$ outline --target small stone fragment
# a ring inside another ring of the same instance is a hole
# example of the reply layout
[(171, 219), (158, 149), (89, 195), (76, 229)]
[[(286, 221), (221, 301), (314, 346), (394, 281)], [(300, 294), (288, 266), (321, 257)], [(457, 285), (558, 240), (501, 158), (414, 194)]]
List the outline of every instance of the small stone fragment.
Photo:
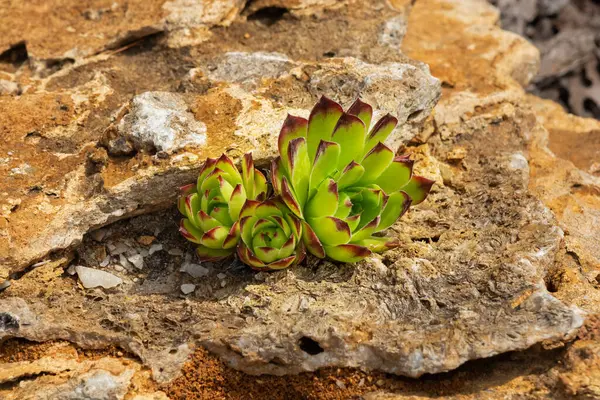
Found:
[(137, 242), (145, 246), (147, 246), (151, 245), (156, 238), (157, 237), (152, 236), (144, 235), (137, 238)]
[(111, 255), (120, 255), (125, 252), (130, 249), (129, 248), (125, 243), (121, 242), (117, 242), (116, 244), (110, 244), (108, 245), (109, 251)]
[(335, 380), (337, 381), (335, 382), (338, 387), (338, 388), (342, 389), (346, 389), (346, 387), (345, 383), (339, 380)]
[(173, 249), (169, 249), (168, 252), (169, 255), (178, 256), (182, 256), (184, 253), (181, 249), (177, 248), (171, 248)]
[(182, 283), (181, 288), (182, 293), (187, 295), (195, 290), (195, 285), (193, 284), (183, 284)]
[(163, 249), (163, 245), (159, 243), (158, 244), (154, 244), (150, 247), (149, 251), (149, 255), (151, 255), (155, 253), (155, 252), (162, 251)]
[(90, 235), (94, 241), (101, 242), (106, 236), (108, 232), (106, 229), (99, 229), (90, 233)]
[(195, 278), (199, 278), (205, 276), (209, 274), (209, 269), (199, 264), (187, 263), (185, 263), (180, 270), (181, 272), (185, 272)]
[(129, 257), (128, 256), (128, 261), (132, 263), (137, 269), (142, 269), (144, 265), (144, 260), (141, 254), (136, 254)]
[(217, 278), (220, 279), (224, 279), (226, 276), (227, 275), (223, 273), (219, 273), (218, 275), (217, 273)]
[(123, 282), (122, 279), (110, 273), (104, 271), (86, 267), (82, 266), (76, 266), (74, 271), (76, 271), (80, 281), (85, 288), (92, 288), (96, 287), (111, 288), (117, 286)]

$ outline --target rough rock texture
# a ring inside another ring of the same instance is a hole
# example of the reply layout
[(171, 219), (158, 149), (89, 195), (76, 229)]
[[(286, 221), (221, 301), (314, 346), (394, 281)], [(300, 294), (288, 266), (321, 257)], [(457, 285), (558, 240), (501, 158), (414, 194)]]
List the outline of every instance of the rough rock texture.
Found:
[[(301, 374), (295, 387), (285, 384), (297, 378), (247, 377), (217, 379), (222, 393), (194, 390), (208, 372), (204, 346), (229, 365), (252, 374), (283, 374), (333, 367), (358, 367), (412, 376), (451, 370), (470, 360), (516, 350), (516, 361), (498, 358), (464, 366), (447, 380), (453, 389), (433, 391), (439, 396), (485, 396), (505, 398), (553, 393), (593, 397), (597, 386), (597, 326), (582, 326), (586, 313), (597, 311), (597, 249), (588, 234), (597, 232), (587, 219), (596, 217), (597, 186), (593, 164), (595, 124), (561, 114), (525, 95), (522, 87), (534, 77), (539, 63), (538, 52), (522, 38), (497, 28), (498, 12), (484, 1), (430, 0), (386, 3), (262, 0), (244, 4), (222, 1), (205, 8), (198, 3), (174, 1), (165, 7), (198, 7), (199, 15), (228, 14), (190, 30), (197, 21), (179, 12), (177, 19), (151, 14), (151, 21), (164, 21), (164, 34), (121, 44), (112, 51), (78, 58), (75, 64), (37, 70), (36, 64), (5, 63), (6, 76), (23, 94), (0, 96), (2, 129), (7, 139), (0, 146), (1, 196), (0, 245), (3, 273), (11, 277), (11, 286), (0, 293), (0, 339), (13, 358), (0, 360), (0, 377), (14, 383), (33, 375), (31, 380), (0, 389), (15, 399), (60, 391), (68, 396), (163, 396), (152, 380), (160, 381), (171, 398), (222, 398), (226, 393), (301, 398), (302, 387), (318, 388), (319, 375)], [(278, 127), (288, 111), (304, 116), (321, 93), (348, 104), (359, 94), (381, 111), (396, 114), (402, 123), (391, 141), (417, 160), (418, 173), (437, 180), (432, 195), (391, 229), (405, 246), (355, 265), (338, 265), (309, 258), (306, 264), (279, 273), (255, 273), (235, 261), (197, 266), (192, 247), (177, 234), (177, 212), (170, 207), (175, 187), (193, 180), (202, 158), (225, 151), (234, 158), (251, 149), (262, 164), (272, 157)], [(426, 377), (411, 382), (372, 372), (353, 383), (339, 371), (326, 373), (336, 391), (328, 398), (345, 398), (381, 389), (370, 398), (432, 397)], [(38, 342), (70, 341), (76, 348), (95, 349), (115, 346), (138, 360), (110, 353), (112, 366), (87, 363), (69, 373), (73, 355), (63, 365), (29, 354), (15, 337)], [(68, 273), (70, 264), (94, 268), (119, 277), (124, 283), (110, 289), (85, 289)], [(163, 140), (202, 131), (207, 143), (178, 146)], [(552, 139), (579, 134), (588, 145), (569, 150)], [(281, 391), (260, 389), (264, 381), (274, 383)], [(104, 392), (93, 394), (99, 381), (106, 383)], [(559, 201), (573, 202), (567, 213)], [(564, 353), (546, 349), (565, 346)], [(518, 384), (497, 384), (514, 378)]]

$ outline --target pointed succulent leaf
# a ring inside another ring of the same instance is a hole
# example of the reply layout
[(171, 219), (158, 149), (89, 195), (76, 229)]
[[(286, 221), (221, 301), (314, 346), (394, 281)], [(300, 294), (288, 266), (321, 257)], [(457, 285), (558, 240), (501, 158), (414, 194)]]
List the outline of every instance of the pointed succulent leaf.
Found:
[(322, 96), (318, 103), (314, 107), (311, 112), (309, 117), (307, 135), (308, 152), (311, 162), (315, 159), (316, 153), (321, 140), (330, 141), (335, 127), (343, 112), (342, 106), (324, 96)]
[(384, 204), (385, 194), (382, 190), (378, 189), (366, 189), (362, 191), (362, 200), (361, 202), (362, 210), (360, 214), (360, 221), (356, 229), (360, 229), (364, 226), (370, 222), (376, 217), (381, 214), (382, 209)]
[(343, 219), (347, 218), (350, 214), (352, 210), (353, 205), (351, 200), (347, 193), (341, 192), (339, 195), (337, 209), (334, 216), (338, 218)]
[(324, 180), (329, 177), (333, 177), (337, 169), (337, 165), (340, 152), (340, 145), (334, 142), (321, 141), (318, 147), (314, 161), (310, 178), (309, 198), (313, 196), (315, 191)]
[(299, 217), (302, 218), (302, 211), (301, 207), (288, 182), (286, 177), (283, 177), (282, 182), (281, 193), (281, 197), (284, 203), (288, 206), (291, 211)]
[(239, 184), (237, 183), (242, 183), (242, 178), (237, 168), (234, 164), (232, 160), (226, 155), (222, 154), (220, 158), (216, 161), (215, 167), (225, 172), (226, 176), (230, 179), (229, 183), (233, 186)]
[(342, 169), (352, 161), (360, 161), (363, 155), (366, 133), (365, 125), (358, 117), (345, 113), (339, 119), (331, 139), (340, 145), (340, 155), (338, 159), (338, 169)]
[(255, 211), (255, 215), (259, 218), (263, 218), (270, 217), (274, 215), (279, 216), (283, 215), (280, 209), (275, 201), (271, 200), (266, 200), (268, 201), (261, 202), (257, 207)]
[(200, 170), (199, 175), (197, 181), (197, 191), (201, 193), (201, 186), (204, 180), (208, 174), (212, 172), (217, 161), (216, 159), (208, 158), (207, 159)]
[(350, 242), (355, 243), (368, 238), (375, 232), (378, 231), (378, 226), (380, 222), (380, 218), (381, 217), (377, 216), (367, 224), (353, 234)]
[(328, 257), (334, 260), (342, 262), (351, 263), (357, 262), (362, 260), (368, 256), (371, 255), (371, 251), (366, 247), (355, 244), (341, 244), (343, 245), (331, 246), (325, 246), (325, 251)]
[(389, 148), (380, 142), (365, 156), (361, 163), (361, 164), (365, 170), (365, 172), (358, 183), (358, 185), (367, 185), (373, 183), (388, 167), (391, 164), (394, 157), (394, 152)]
[(307, 132), (308, 121), (304, 118), (288, 115), (279, 134), (278, 143), (279, 154), (280, 154), (284, 167), (289, 166), (288, 151), (289, 142), (297, 138), (303, 137), (306, 138)]
[(195, 249), (201, 261), (210, 262), (217, 261), (232, 255), (236, 248), (224, 249), (215, 249), (200, 245)]
[(373, 252), (378, 253), (394, 248), (399, 247), (400, 245), (399, 241), (393, 238), (387, 237), (371, 237), (356, 243), (357, 244), (363, 246), (367, 248)]
[(323, 245), (327, 245), (331, 246), (346, 243), (351, 239), (351, 232), (347, 223), (343, 220), (329, 216), (326, 217), (308, 218), (307, 221)]
[(201, 244), (204, 246), (217, 249), (222, 248), (224, 242), (228, 235), (229, 231), (230, 230), (223, 226), (218, 226), (205, 232), (201, 239)]
[(281, 183), (284, 175), (283, 170), (284, 172), (284, 168), (281, 164), (281, 157), (276, 157), (271, 163), (271, 167), (270, 171), (272, 187), (275, 195), (281, 195)]
[(221, 176), (218, 177), (219, 189), (221, 193), (221, 197), (225, 200), (226, 199), (230, 199), (233, 192), (234, 187), (226, 180)]
[(368, 104), (363, 102), (359, 99), (356, 100), (347, 111), (348, 114), (356, 116), (361, 119), (367, 129), (369, 128), (371, 122), (373, 111), (372, 107)]
[(361, 214), (357, 214), (345, 218), (344, 220), (348, 225), (350, 229), (351, 233), (352, 232), (356, 231), (361, 220)]
[(241, 216), (240, 222), (240, 226), (241, 240), (244, 242), (249, 244), (252, 243), (252, 232), (254, 225), (258, 219), (254, 214), (250, 216)]
[(185, 205), (186, 197), (196, 192), (196, 185), (194, 184), (189, 184), (180, 188), (180, 195), (178, 198), (178, 209), (181, 214), (186, 215)]
[(258, 233), (266, 228), (276, 227), (276, 224), (268, 219), (258, 217), (258, 218), (254, 224), (251, 231), (251, 235), (254, 236), (258, 234)]
[(253, 248), (253, 252), (258, 259), (265, 263), (270, 263), (276, 261), (278, 258), (279, 251), (272, 247), (265, 246), (263, 247), (257, 247)]
[(374, 182), (388, 194), (398, 191), (410, 181), (412, 174), (412, 170), (414, 162), (404, 157), (396, 157), (390, 165), (381, 174)]
[(289, 267), (295, 263), (299, 262), (297, 256), (293, 255), (276, 261), (275, 261), (269, 264), (265, 267), (265, 269), (274, 271), (284, 269)]
[(262, 201), (266, 199), (268, 190), (266, 178), (263, 173), (256, 169), (255, 168), (254, 175), (254, 190), (253, 188), (254, 195), (256, 200)]
[(336, 182), (332, 179), (328, 178), (322, 182), (314, 196), (308, 201), (304, 211), (306, 217), (308, 218), (321, 217), (335, 214), (338, 206), (338, 191)]
[(287, 223), (287, 225), (290, 230), (290, 235), (292, 235), (297, 238), (301, 237), (302, 233), (302, 225), (300, 220), (293, 214), (288, 212), (284, 216), (285, 219)]
[(384, 143), (398, 123), (397, 119), (389, 114), (386, 114), (375, 124), (373, 128), (370, 132), (366, 140), (365, 153), (371, 150), (376, 144), (380, 142)]
[(358, 182), (364, 174), (365, 170), (361, 165), (354, 161), (352, 161), (344, 168), (340, 177), (338, 180), (338, 190), (341, 190), (351, 186)]
[(200, 210), (197, 215), (198, 215), (199, 227), (205, 232), (210, 230), (223, 224), (215, 218), (209, 215), (202, 210)]
[(223, 204), (218, 206), (214, 207), (210, 214), (211, 217), (217, 220), (220, 224), (225, 226), (230, 227), (233, 223), (234, 222), (229, 215), (229, 211), (226, 204)]
[(240, 259), (246, 264), (252, 267), (258, 269), (263, 268), (267, 265), (256, 257), (248, 247), (241, 241), (237, 248), (237, 253)]
[(292, 235), (283, 245), (279, 248), (277, 257), (280, 259), (285, 258), (291, 255), (294, 251), (296, 247), (297, 241)]
[(225, 240), (224, 239), (223, 248), (226, 249), (230, 249), (236, 246), (239, 241), (241, 234), (240, 224), (239, 221), (236, 221), (231, 228)]
[(288, 151), (288, 159), (289, 164), (287, 168), (289, 172), (291, 185), (298, 201), (301, 207), (303, 207), (307, 199), (310, 174), (311, 169), (307, 151), (306, 138), (298, 138), (289, 142)]
[(260, 201), (252, 200), (246, 200), (246, 201), (240, 212), (240, 216), (239, 217), (240, 219), (244, 217), (250, 216), (254, 216), (255, 214), (256, 209), (261, 203)]
[(200, 224), (197, 218), (197, 213), (201, 208), (201, 202), (199, 197), (197, 193), (192, 193), (185, 198), (184, 203), (184, 209), (185, 213), (184, 213), (191, 222), (192, 223), (197, 226)]
[(325, 252), (323, 247), (319, 239), (309, 224), (305, 221), (301, 221), (302, 227), (302, 236), (303, 242), (309, 252), (313, 255), (319, 258), (325, 258)]
[(430, 191), (434, 181), (420, 176), (413, 176), (407, 184), (403, 188), (402, 186), (402, 191), (406, 192), (412, 199), (412, 206), (421, 203), (426, 198)]
[(381, 215), (381, 220), (377, 231), (381, 231), (393, 225), (408, 209), (411, 204), (412, 200), (405, 192), (401, 191), (390, 194)]
[(203, 231), (192, 224), (187, 218), (180, 219), (180, 226), (179, 230), (182, 235), (188, 240), (194, 243), (199, 243), (203, 235)]
[(243, 186), (245, 190), (247, 198), (251, 199), (255, 199), (254, 186), (254, 164), (253, 159), (251, 153), (246, 153), (243, 158), (242, 163), (242, 180)]
[(228, 210), (231, 220), (234, 221), (238, 220), (241, 210), (244, 205), (246, 201), (246, 195), (244, 190), (242, 184), (238, 184), (234, 189), (229, 199)]

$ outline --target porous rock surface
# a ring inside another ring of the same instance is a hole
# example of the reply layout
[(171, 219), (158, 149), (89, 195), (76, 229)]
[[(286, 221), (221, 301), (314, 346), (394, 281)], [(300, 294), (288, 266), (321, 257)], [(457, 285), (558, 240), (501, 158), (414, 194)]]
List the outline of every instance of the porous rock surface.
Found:
[[(0, 294), (0, 339), (21, 338), (38, 342), (66, 340), (84, 349), (117, 346), (140, 359), (111, 367), (88, 363), (67, 375), (68, 366), (37, 360), (2, 364), (8, 382), (46, 372), (53, 373), (3, 391), (14, 398), (64, 392), (87, 397), (164, 396), (138, 381), (170, 382), (197, 346), (205, 347), (232, 366), (250, 374), (290, 374), (329, 366), (366, 368), (410, 376), (453, 370), (467, 361), (525, 348), (539, 342), (569, 340), (600, 301), (588, 295), (590, 282), (597, 279), (597, 250), (586, 236), (599, 225), (580, 225), (577, 214), (562, 213), (552, 190), (557, 181), (555, 163), (587, 190), (578, 194), (567, 184), (562, 193), (596, 217), (597, 179), (548, 151), (547, 132), (553, 129), (545, 108), (526, 96), (521, 88), (536, 74), (538, 51), (521, 38), (497, 28), (498, 12), (484, 1), (426, 0), (411, 6), (411, 2), (256, 1), (245, 4), (226, 0), (208, 3), (176, 1), (129, 11), (121, 20), (110, 10), (99, 14), (126, 32), (135, 31), (145, 38), (121, 41), (107, 36), (82, 52), (78, 41), (45, 42), (59, 27), (49, 23), (43, 36), (33, 32), (5, 35), (10, 45), (25, 40), (30, 59), (19, 65), (17, 47), (8, 53), (3, 73), (22, 93), (0, 96), (2, 131), (6, 138), (0, 146), (1, 213), (0, 226), (0, 273), (13, 283)], [(351, 266), (308, 258), (306, 264), (278, 273), (255, 273), (235, 261), (204, 265), (199, 275), (192, 247), (178, 235), (176, 211), (170, 208), (178, 187), (194, 180), (203, 158), (225, 152), (235, 158), (250, 150), (262, 166), (274, 155), (278, 129), (287, 112), (304, 116), (322, 93), (347, 105), (358, 95), (381, 112), (396, 114), (401, 123), (389, 142), (416, 158), (418, 173), (436, 180), (431, 196), (391, 229), (404, 246)], [(74, 263), (118, 276), (123, 283), (111, 289), (85, 289), (65, 270)], [(573, 370), (563, 377), (568, 390), (592, 394), (595, 382), (579, 378), (584, 370), (573, 355)], [(73, 61), (41, 66), (36, 60), (57, 57), (72, 50)], [(76, 29), (95, 29), (88, 21), (78, 26), (80, 13), (62, 13)], [(205, 21), (172, 10), (177, 6), (199, 9)], [(584, 269), (565, 263), (571, 252), (586, 264)], [(92, 393), (99, 381), (106, 382), (104, 394)], [(140, 377), (142, 365), (150, 368), (152, 376)], [(65, 0), (65, 10), (78, 9)], [(183, 285), (195, 289), (184, 296)], [(29, 3), (16, 11), (27, 14)], [(373, 393), (386, 399), (394, 393)]]

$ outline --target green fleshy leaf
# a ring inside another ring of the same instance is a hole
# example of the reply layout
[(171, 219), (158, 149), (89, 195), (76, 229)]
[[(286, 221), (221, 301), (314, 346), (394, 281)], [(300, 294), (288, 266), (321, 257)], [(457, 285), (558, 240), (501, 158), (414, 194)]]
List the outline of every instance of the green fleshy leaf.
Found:
[(229, 202), (229, 208), (228, 206), (229, 215), (232, 221), (235, 221), (239, 219), (240, 212), (246, 201), (246, 195), (244, 190), (242, 184), (238, 184), (234, 189), (230, 197)]
[(375, 232), (378, 230), (378, 226), (380, 222), (380, 217), (378, 216), (371, 221), (359, 230), (353, 234), (350, 242), (355, 243), (368, 238)]
[(264, 263), (254, 255), (248, 247), (242, 242), (237, 246), (237, 252), (239, 257), (241, 261), (250, 266), (257, 269), (265, 268), (265, 263)]
[(352, 202), (349, 197), (347, 193), (341, 192), (339, 195), (338, 203), (336, 212), (335, 212), (334, 216), (338, 218), (343, 219), (347, 218), (350, 214), (352, 210)]
[(305, 245), (307, 250), (313, 255), (319, 258), (325, 258), (325, 252), (323, 247), (319, 239), (308, 223), (304, 221), (301, 221), (302, 227), (302, 240)]
[(428, 179), (420, 176), (413, 176), (410, 180), (406, 185), (402, 187), (402, 191), (406, 192), (410, 196), (412, 200), (412, 206), (421, 203), (426, 198), (430, 191), (434, 181)]
[(308, 124), (307, 136), (308, 152), (311, 162), (313, 162), (317, 153), (317, 149), (321, 141), (321, 140), (330, 141), (335, 127), (343, 112), (342, 106), (324, 96), (322, 96), (319, 101), (312, 110), (309, 117)]
[(198, 215), (199, 227), (205, 232), (222, 225), (222, 223), (212, 216), (211, 216), (207, 214), (202, 210), (200, 210), (197, 215)]
[(192, 193), (194, 194), (188, 195), (185, 199), (184, 204), (184, 208), (185, 212), (184, 214), (194, 225), (199, 226), (200, 224), (197, 218), (197, 214), (201, 207), (201, 201), (197, 193)]
[(366, 133), (365, 125), (358, 117), (344, 113), (339, 120), (332, 136), (332, 140), (336, 142), (340, 145), (340, 154), (337, 167), (340, 170), (346, 166), (352, 161), (361, 161), (363, 155)]
[(274, 271), (284, 269), (289, 267), (295, 263), (299, 262), (298, 261), (297, 257), (292, 255), (286, 258), (270, 263), (271, 264), (266, 265), (265, 269)]
[(206, 231), (202, 237), (201, 242), (202, 245), (211, 248), (222, 248), (225, 239), (226, 239), (230, 230), (225, 227), (219, 226), (207, 231)]
[(268, 187), (267, 186), (267, 181), (264, 175), (259, 170), (255, 169), (254, 174), (254, 194), (256, 199), (261, 201), (266, 199)]
[(396, 157), (383, 173), (375, 180), (375, 184), (382, 188), (387, 193), (392, 193), (398, 191), (410, 181), (412, 174), (412, 169), (414, 162), (403, 157)]
[(253, 159), (251, 153), (246, 153), (243, 158), (242, 163), (242, 181), (244, 189), (245, 189), (246, 197), (252, 200), (256, 199), (255, 198), (254, 187), (254, 164)]
[(382, 143), (378, 143), (365, 157), (361, 163), (365, 171), (357, 185), (367, 185), (373, 183), (389, 166), (394, 158), (394, 152)]
[(393, 225), (408, 209), (412, 201), (410, 197), (403, 191), (401, 191), (390, 194), (384, 208), (381, 214), (381, 220), (377, 231), (381, 231)]
[(278, 258), (281, 259), (288, 257), (293, 254), (294, 251), (296, 247), (297, 242), (295, 238), (294, 237), (290, 237), (280, 248), (278, 252)]
[(187, 218), (183, 218), (180, 222), (180, 226), (179, 230), (182, 235), (188, 240), (194, 243), (199, 243), (203, 235), (203, 231), (192, 224)]
[(284, 214), (284, 217), (290, 230), (290, 234), (294, 236), (296, 238), (300, 238), (302, 234), (302, 225), (300, 220), (293, 214), (288, 212)]
[(267, 228), (272, 228), (277, 227), (275, 223), (265, 218), (261, 218), (259, 217), (256, 221), (252, 229), (251, 234), (253, 236), (254, 236), (259, 232)]
[(259, 218), (254, 215), (249, 216), (242, 216), (240, 220), (240, 225), (241, 237), (242, 241), (248, 245), (252, 245), (252, 238), (253, 240), (252, 232), (254, 225)]
[(284, 232), (285, 236), (289, 236), (292, 232), (292, 230), (290, 226), (286, 220), (285, 221), (283, 217), (275, 215), (268, 218), (275, 223), (278, 229), (280, 229)]
[(209, 248), (201, 245), (197, 247), (196, 251), (198, 255), (200, 260), (207, 262), (217, 261), (232, 255), (236, 248), (224, 249), (217, 249)]
[(366, 144), (364, 151), (367, 153), (380, 142), (384, 143), (398, 123), (397, 119), (389, 114), (387, 114), (379, 120), (374, 126), (367, 137)]
[(337, 170), (337, 165), (340, 152), (340, 145), (334, 142), (321, 141), (318, 147), (311, 174), (309, 188), (309, 194), (308, 198), (311, 198), (315, 193), (320, 184), (327, 178), (334, 176)]
[(203, 192), (204, 191), (200, 188), (203, 182), (210, 172), (211, 173), (214, 169), (214, 167), (217, 161), (216, 159), (208, 158), (207, 158), (199, 173), (199, 175), (197, 181), (197, 191), (199, 192)]
[(338, 181), (338, 190), (344, 189), (353, 185), (359, 181), (363, 175), (365, 171), (363, 167), (359, 164), (353, 161), (347, 165), (344, 169)]
[(362, 260), (367, 256), (371, 255), (371, 251), (367, 248), (356, 244), (342, 244), (344, 245), (332, 246), (325, 246), (325, 251), (328, 257), (334, 260), (342, 262), (351, 263), (357, 262)]
[(298, 138), (289, 142), (288, 151), (288, 155), (289, 163), (288, 170), (290, 173), (291, 182), (295, 196), (302, 209), (305, 204), (308, 196), (309, 181), (311, 168), (311, 164), (308, 155), (306, 142), (306, 138)]
[(289, 142), (297, 138), (303, 137), (306, 138), (307, 134), (308, 121), (304, 118), (288, 115), (282, 127), (278, 140), (278, 144), (279, 154), (282, 160), (282, 164), (286, 169), (289, 165), (288, 152)]
[(257, 247), (253, 248), (253, 251), (257, 258), (259, 259), (265, 263), (270, 263), (276, 261), (278, 258), (279, 251), (277, 249), (270, 247), (265, 247)]
[(281, 216), (283, 215), (276, 202), (272, 200), (268, 200), (259, 204), (256, 209), (255, 214), (258, 218), (264, 218), (274, 216), (274, 215)]
[(229, 182), (232, 187), (242, 182), (242, 178), (238, 170), (231, 159), (227, 155), (223, 154), (217, 161), (215, 165), (215, 169), (219, 169), (225, 172), (224, 177), (227, 177)]
[(230, 230), (228, 234), (228, 235), (224, 241), (223, 246), (224, 249), (229, 249), (235, 247), (239, 241), (241, 234), (240, 226), (239, 221), (236, 221)]
[(356, 243), (357, 244), (363, 246), (367, 248), (371, 251), (376, 253), (380, 253), (396, 247), (400, 246), (400, 243), (396, 240), (392, 238), (386, 237), (371, 237)]
[(202, 183), (198, 192), (203, 192), (207, 190), (211, 190), (219, 187), (219, 182), (220, 178), (222, 179), (226, 175), (225, 172), (217, 168), (216, 167), (213, 171), (208, 174)]
[(385, 194), (382, 190), (378, 189), (366, 189), (361, 192), (362, 196), (361, 204), (362, 208), (360, 215), (360, 221), (356, 229), (360, 229), (375, 218), (380, 215), (383, 208), (384, 198)]
[(248, 198), (244, 204), (241, 211), (240, 210), (240, 215), (239, 217), (240, 219), (244, 217), (253, 216), (255, 215), (256, 208), (261, 204), (261, 202), (254, 200), (249, 200)]
[(179, 212), (183, 215), (187, 215), (186, 212), (185, 205), (186, 197), (196, 192), (196, 185), (194, 184), (189, 184), (180, 188), (180, 195), (178, 198), (178, 208)]
[(282, 181), (281, 192), (281, 198), (283, 201), (294, 214), (302, 219), (303, 216), (301, 207), (296, 198), (290, 187), (286, 177), (283, 177)]
[(355, 214), (357, 215), (350, 216), (345, 218), (344, 220), (348, 225), (350, 229), (351, 233), (352, 232), (356, 231), (361, 220), (361, 215), (359, 214)]
[(368, 104), (363, 102), (359, 99), (357, 99), (347, 111), (348, 114), (356, 116), (361, 119), (367, 129), (369, 128), (371, 122), (373, 111), (372, 107)]
[(351, 237), (351, 232), (347, 223), (343, 220), (329, 216), (324, 217), (314, 218), (308, 218), (307, 221), (323, 245), (333, 246), (345, 243), (348, 243)]
[(336, 182), (332, 179), (325, 179), (322, 183), (313, 197), (308, 201), (304, 211), (306, 218), (312, 218), (332, 215), (336, 212), (338, 205), (338, 191)]
[(221, 176), (219, 176), (218, 179), (219, 185), (219, 189), (221, 193), (222, 198), (225, 199), (230, 199), (233, 192), (234, 187), (227, 181)]
[(284, 168), (281, 164), (282, 162), (280, 157), (276, 157), (271, 163), (271, 168), (270, 170), (272, 187), (275, 195), (281, 195), (281, 185), (282, 179), (284, 175)]
[(210, 214), (210, 216), (219, 221), (220, 225), (223, 225), (229, 227), (233, 225), (233, 222), (229, 215), (229, 213), (228, 209), (226, 205), (225, 205), (218, 207), (214, 207)]

